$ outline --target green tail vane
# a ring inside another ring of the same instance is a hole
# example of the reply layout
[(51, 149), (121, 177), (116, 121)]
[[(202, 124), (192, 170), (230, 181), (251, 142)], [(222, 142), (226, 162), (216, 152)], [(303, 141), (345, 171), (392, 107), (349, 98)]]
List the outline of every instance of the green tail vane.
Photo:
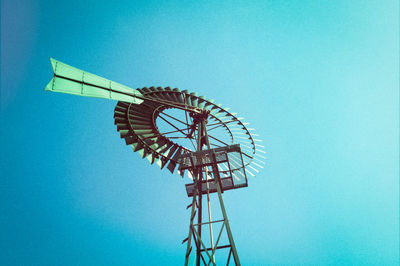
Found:
[(51, 58), (50, 59), (54, 75), (45, 88), (45, 90), (90, 97), (95, 97), (115, 100), (128, 102), (136, 104), (140, 104), (144, 101), (136, 97), (141, 96), (140, 92), (126, 86), (79, 69), (73, 67)]

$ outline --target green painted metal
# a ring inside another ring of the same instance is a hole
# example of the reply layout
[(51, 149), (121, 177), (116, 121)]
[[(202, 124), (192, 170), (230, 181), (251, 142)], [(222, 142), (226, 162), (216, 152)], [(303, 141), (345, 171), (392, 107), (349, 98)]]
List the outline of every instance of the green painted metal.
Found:
[(68, 65), (52, 58), (50, 60), (54, 74), (53, 78), (50, 81), (45, 88), (46, 91), (51, 91), (77, 95), (102, 98), (139, 104), (144, 101), (135, 96), (141, 97), (143, 95), (138, 91), (126, 86), (79, 69)]

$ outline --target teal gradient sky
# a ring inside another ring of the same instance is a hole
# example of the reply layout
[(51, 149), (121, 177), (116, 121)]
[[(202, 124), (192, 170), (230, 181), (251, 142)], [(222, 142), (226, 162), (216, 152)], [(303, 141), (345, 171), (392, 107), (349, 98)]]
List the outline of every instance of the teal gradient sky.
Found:
[(134, 88), (149, 86), (170, 86), (197, 92), (220, 103), (243, 116), (259, 134), (267, 151), (266, 167), (254, 178), (250, 177), (248, 188), (224, 193), (225, 202), (242, 265), (396, 265), (399, 261), (399, 6), (398, 1), (168, 1), (55, 1), (1, 0), (1, 58), (0, 265), (178, 265), (183, 264), (185, 248), (180, 242), (187, 236), (189, 213), (185, 208), (189, 202), (181, 178), (140, 159), (120, 138), (113, 123), (114, 101), (47, 92), (43, 89), (52, 76), (49, 57)]

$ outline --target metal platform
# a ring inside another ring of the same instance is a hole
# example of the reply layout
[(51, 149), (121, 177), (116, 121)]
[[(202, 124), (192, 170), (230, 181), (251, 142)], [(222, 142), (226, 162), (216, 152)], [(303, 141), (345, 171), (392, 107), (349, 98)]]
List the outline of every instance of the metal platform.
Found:
[[(235, 189), (248, 186), (247, 182), (243, 184), (234, 186), (233, 183), (232, 178), (226, 177), (228, 178), (221, 178), (221, 182), (222, 186), (221, 188), (223, 191), (228, 190)], [(202, 194), (207, 194), (207, 184), (206, 184), (208, 181), (208, 185), (209, 193), (213, 193), (217, 192), (216, 182), (213, 178), (208, 180), (202, 180), (201, 193)], [(194, 188), (194, 183), (190, 183), (192, 184), (185, 184), (188, 197), (192, 197), (193, 196)]]
[[(246, 174), (243, 165), (242, 153), (239, 144), (212, 149), (202, 150), (201, 151), (183, 154), (178, 160), (179, 166), (179, 170), (181, 171), (193, 169), (201, 169), (204, 173), (207, 167), (211, 167), (214, 169), (218, 169), (221, 191), (240, 188), (248, 186)], [(201, 189), (198, 190), (203, 194), (207, 194), (207, 183), (208, 185), (208, 193), (213, 193), (217, 192), (216, 181), (215, 177), (205, 180), (201, 180)], [(188, 197), (192, 197), (195, 187), (195, 183), (185, 184)], [(204, 174), (211, 177), (211, 174), (216, 175), (212, 170)]]

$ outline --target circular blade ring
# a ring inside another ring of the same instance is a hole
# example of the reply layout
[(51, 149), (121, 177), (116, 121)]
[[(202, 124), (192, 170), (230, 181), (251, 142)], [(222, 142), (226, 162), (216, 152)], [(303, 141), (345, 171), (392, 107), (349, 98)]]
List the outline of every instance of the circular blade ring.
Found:
[(159, 130), (157, 123), (157, 119), (162, 111), (173, 108), (165, 103), (174, 103), (181, 106), (187, 106), (210, 111), (209, 120), (214, 122), (206, 126), (222, 127), (226, 132), (231, 143), (223, 143), (229, 145), (239, 143), (242, 147), (244, 166), (248, 166), (253, 160), (256, 153), (256, 146), (255, 141), (243, 122), (227, 110), (223, 108), (202, 96), (198, 96), (194, 93), (190, 93), (176, 89), (157, 87), (145, 88), (139, 90), (145, 98), (148, 98), (152, 100), (144, 100), (140, 105), (126, 102), (118, 102), (114, 112), (114, 118), (117, 129), (125, 140), (127, 145), (131, 145), (134, 151), (138, 151), (143, 158), (148, 158), (151, 163), (157, 162), (162, 169), (168, 163), (168, 168), (172, 173), (176, 165), (177, 159), (181, 154), (195, 151), (181, 145), (163, 135)]

